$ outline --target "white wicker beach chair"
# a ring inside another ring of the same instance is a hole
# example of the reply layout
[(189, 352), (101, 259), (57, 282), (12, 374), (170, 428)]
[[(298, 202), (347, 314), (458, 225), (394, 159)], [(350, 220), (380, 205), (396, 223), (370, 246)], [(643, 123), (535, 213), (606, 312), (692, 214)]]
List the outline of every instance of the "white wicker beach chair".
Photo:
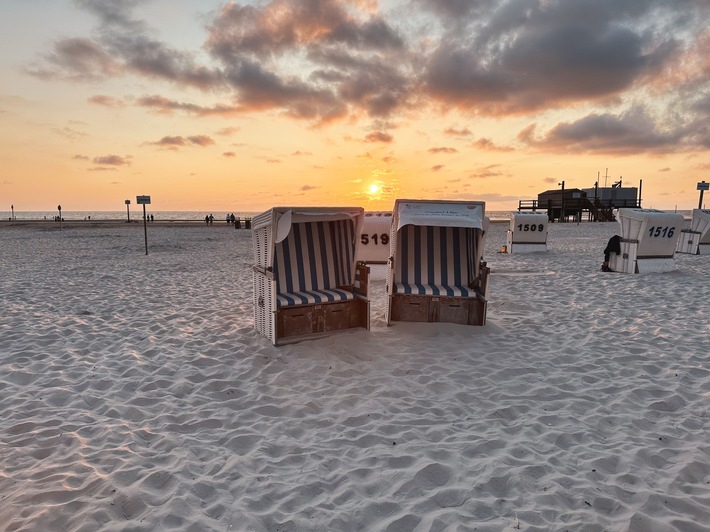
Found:
[(355, 263), (364, 210), (360, 208), (302, 207), (275, 207), (255, 217), (252, 221), (252, 235), (254, 258), (254, 316), (255, 328), (275, 345), (316, 337), (330, 332), (359, 327), (369, 328), (369, 295), (367, 266)]
[(674, 256), (684, 223), (683, 215), (675, 213), (651, 209), (621, 208), (618, 212), (617, 217), (621, 228), (620, 241), (620, 254), (610, 254), (609, 267), (612, 271), (628, 273), (666, 272), (675, 270)]
[(448, 322), (472, 325), (485, 325), (487, 304), (486, 295), (489, 269), (482, 260), (483, 245), (487, 221), (484, 202), (468, 202), (413, 200), (396, 200), (393, 212), (393, 217), (387, 287), (387, 321)]
[(510, 227), (507, 233), (507, 239), (506, 252), (510, 254), (515, 253), (546, 252), (548, 250), (547, 246), (548, 228), (548, 217), (546, 213), (540, 212), (516, 212), (511, 215)]
[(690, 227), (681, 231), (681, 235), (677, 245), (676, 252), (697, 255), (706, 255), (710, 254), (710, 210), (700, 209), (693, 209)]

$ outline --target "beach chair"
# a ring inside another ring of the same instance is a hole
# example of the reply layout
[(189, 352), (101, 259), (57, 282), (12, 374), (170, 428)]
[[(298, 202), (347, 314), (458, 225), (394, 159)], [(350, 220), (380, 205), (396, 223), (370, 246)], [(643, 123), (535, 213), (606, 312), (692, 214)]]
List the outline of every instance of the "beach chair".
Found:
[(620, 242), (620, 254), (612, 253), (609, 262), (609, 270), (617, 272), (636, 273), (666, 272), (675, 270), (674, 256), (684, 223), (682, 214), (650, 209), (623, 208), (618, 211), (617, 218), (621, 227)]
[(485, 325), (487, 304), (486, 295), (489, 269), (482, 260), (484, 237), (487, 221), (485, 217), (485, 202), (411, 200), (396, 200), (393, 213), (387, 288), (387, 324), (398, 321), (419, 322), (447, 322), (472, 325)]
[(317, 337), (337, 331), (355, 328), (369, 329), (369, 307), (368, 266), (355, 263), (364, 214), (362, 208), (306, 207), (275, 207), (251, 219), (254, 262), (253, 270), (254, 288), (254, 327), (275, 345)]
[(376, 211), (372, 212), (365, 212), (364, 220), (357, 257), (358, 262), (364, 262), (370, 267), (369, 280), (385, 280), (387, 273), (387, 266), (389, 255), (389, 242), (391, 229), (392, 215), (391, 211)]
[(710, 210), (698, 209), (693, 209), (690, 228), (682, 230), (680, 238), (677, 245), (676, 252), (697, 255), (706, 255), (710, 254)]
[(506, 252), (510, 254), (515, 253), (545, 252), (549, 249), (547, 247), (548, 225), (548, 217), (546, 213), (528, 212), (516, 212), (511, 215), (510, 227), (507, 232)]

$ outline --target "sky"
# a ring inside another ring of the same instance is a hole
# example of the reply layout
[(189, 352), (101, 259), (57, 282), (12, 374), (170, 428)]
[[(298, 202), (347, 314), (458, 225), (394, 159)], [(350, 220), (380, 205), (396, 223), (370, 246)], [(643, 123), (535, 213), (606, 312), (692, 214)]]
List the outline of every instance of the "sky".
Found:
[(0, 211), (52, 210), (60, 203), (64, 210), (123, 210), (124, 200), (150, 194), (153, 210), (261, 211), (277, 205), (354, 205), (370, 210), (391, 210), (395, 198), (485, 200), (487, 211), (516, 210), (519, 200), (529, 200), (565, 181), (565, 188), (622, 185), (641, 187), (644, 207), (690, 209), (698, 205), (697, 183), (710, 177), (710, 0), (277, 0), (225, 2), (209, 0), (0, 0)]

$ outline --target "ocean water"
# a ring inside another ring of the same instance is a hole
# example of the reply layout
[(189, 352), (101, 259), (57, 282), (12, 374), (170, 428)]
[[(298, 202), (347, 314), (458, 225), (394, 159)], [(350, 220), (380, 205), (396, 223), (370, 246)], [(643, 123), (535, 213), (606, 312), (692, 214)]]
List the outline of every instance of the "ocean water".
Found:
[[(196, 211), (152, 211), (148, 208), (147, 215), (153, 215), (156, 221), (203, 221), (206, 215), (212, 214), (217, 222), (225, 220), (225, 216), (232, 213), (216, 211), (212, 212)], [(78, 220), (119, 220), (124, 221), (128, 218), (126, 211), (63, 211), (62, 216), (65, 221)], [(51, 220), (58, 215), (58, 211), (15, 211), (15, 220)], [(489, 211), (485, 214), (493, 221), (509, 220), (512, 211)], [(251, 211), (234, 211), (234, 216), (240, 219), (251, 218), (260, 213)], [(133, 208), (130, 213), (131, 220), (142, 220), (142, 208)], [(0, 211), (0, 220), (9, 220), (11, 216), (11, 211)], [(677, 212), (683, 214), (687, 219), (692, 216), (692, 210), (678, 210)]]
[[(188, 221), (203, 221), (206, 215), (212, 214), (216, 221), (225, 221), (225, 216), (232, 213), (221, 212), (185, 211), (154, 211), (147, 209), (147, 215), (153, 215), (155, 220)], [(115, 220), (126, 221), (128, 217), (127, 211), (61, 211), (62, 217), (65, 221), (80, 220)], [(51, 220), (58, 215), (58, 211), (19, 211), (15, 210), (15, 220)], [(142, 220), (142, 208), (135, 208), (130, 211), (130, 220)], [(233, 214), (241, 219), (250, 218), (259, 213), (247, 211), (236, 212)], [(0, 219), (7, 220), (11, 217), (11, 211), (0, 211)]]

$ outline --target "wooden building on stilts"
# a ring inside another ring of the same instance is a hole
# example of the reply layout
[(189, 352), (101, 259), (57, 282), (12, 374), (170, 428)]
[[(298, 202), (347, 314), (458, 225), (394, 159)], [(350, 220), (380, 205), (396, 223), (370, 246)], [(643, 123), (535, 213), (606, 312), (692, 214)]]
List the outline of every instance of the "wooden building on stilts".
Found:
[(599, 187), (597, 182), (594, 187), (585, 189), (573, 188), (565, 188), (563, 180), (560, 184), (562, 188), (549, 190), (539, 193), (537, 199), (531, 200), (519, 200), (518, 212), (546, 212), (550, 222), (574, 222), (585, 221), (604, 222), (615, 221), (614, 210), (621, 208), (641, 208), (641, 194), (642, 180), (637, 187), (623, 187), (620, 180), (609, 187)]

